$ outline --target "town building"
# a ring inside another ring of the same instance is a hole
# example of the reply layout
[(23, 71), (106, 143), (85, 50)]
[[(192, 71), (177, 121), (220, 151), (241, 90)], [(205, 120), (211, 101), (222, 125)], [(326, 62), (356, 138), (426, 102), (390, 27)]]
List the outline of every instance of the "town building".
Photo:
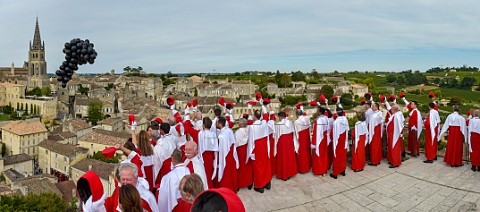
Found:
[(2, 130), (3, 142), (6, 146), (7, 154), (11, 155), (15, 155), (23, 153), (33, 157), (36, 160), (38, 156), (38, 144), (46, 139), (47, 139), (48, 132), (44, 124), (37, 118), (33, 118), (35, 119), (30, 119), (18, 121), (13, 121), (5, 125), (1, 128)]
[(110, 197), (115, 189), (115, 179), (114, 175), (117, 165), (113, 164), (106, 163), (101, 161), (87, 158), (83, 160), (72, 166), (72, 173), (71, 171), (72, 180), (76, 183), (81, 176), (90, 170), (96, 173), (99, 177), (101, 181), (106, 195)]

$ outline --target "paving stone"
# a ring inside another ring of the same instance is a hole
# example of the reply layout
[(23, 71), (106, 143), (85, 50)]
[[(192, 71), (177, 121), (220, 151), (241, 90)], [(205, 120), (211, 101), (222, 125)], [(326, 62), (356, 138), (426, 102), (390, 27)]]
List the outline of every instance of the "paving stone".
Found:
[(370, 195), (369, 198), (383, 205), (388, 208), (392, 208), (396, 206), (399, 202), (391, 198), (378, 193), (374, 193)]
[(349, 191), (342, 193), (350, 199), (363, 206), (366, 206), (372, 203), (374, 201), (369, 198), (358, 192)]
[(367, 206), (367, 208), (371, 210), (371, 211), (378, 212), (376, 211), (381, 212), (390, 211), (389, 208), (388, 208), (377, 202), (373, 202), (373, 203)]

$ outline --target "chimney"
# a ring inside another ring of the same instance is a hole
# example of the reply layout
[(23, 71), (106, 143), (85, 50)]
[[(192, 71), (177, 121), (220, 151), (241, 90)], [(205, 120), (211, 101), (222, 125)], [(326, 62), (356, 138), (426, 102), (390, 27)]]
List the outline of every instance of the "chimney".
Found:
[(14, 64), (12, 61), (11, 70), (11, 75), (14, 76), (15, 74), (15, 69)]

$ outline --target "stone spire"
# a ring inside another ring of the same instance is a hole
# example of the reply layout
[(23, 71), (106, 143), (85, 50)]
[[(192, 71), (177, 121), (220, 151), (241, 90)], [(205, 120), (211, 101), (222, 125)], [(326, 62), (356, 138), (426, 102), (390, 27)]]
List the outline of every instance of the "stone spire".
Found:
[(38, 20), (38, 16), (36, 19), (36, 25), (34, 35), (33, 44), (31, 45), (31, 49), (37, 49), (35, 50), (43, 49), (42, 41), (41, 41), (39, 25)]

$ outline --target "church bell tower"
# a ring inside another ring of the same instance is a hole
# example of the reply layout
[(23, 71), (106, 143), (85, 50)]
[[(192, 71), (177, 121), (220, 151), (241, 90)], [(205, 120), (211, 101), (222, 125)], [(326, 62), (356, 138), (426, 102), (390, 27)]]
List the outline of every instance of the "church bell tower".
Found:
[(43, 76), (47, 76), (46, 64), (45, 57), (45, 47), (44, 42), (42, 42), (40, 35), (39, 23), (38, 22), (38, 18), (37, 16), (33, 42), (34, 43), (30, 42), (30, 44), (28, 62), (28, 73), (29, 77), (36, 76), (40, 77)]

